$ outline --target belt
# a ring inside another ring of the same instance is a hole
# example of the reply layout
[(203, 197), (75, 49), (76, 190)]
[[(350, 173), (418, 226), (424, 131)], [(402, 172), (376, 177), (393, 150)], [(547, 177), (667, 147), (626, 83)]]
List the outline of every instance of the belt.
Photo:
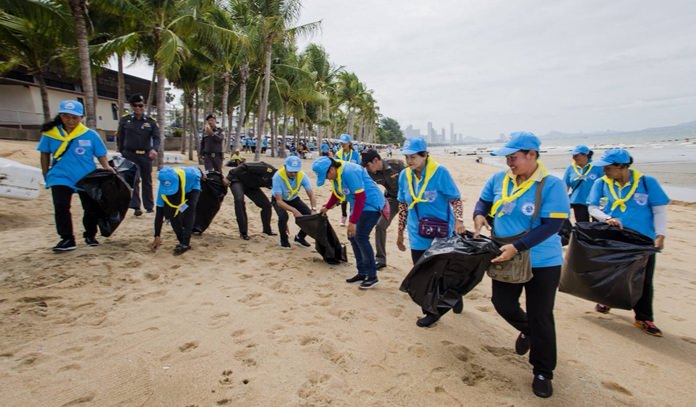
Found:
[(133, 154), (143, 155), (147, 153), (147, 150), (125, 150), (128, 152), (135, 153)]

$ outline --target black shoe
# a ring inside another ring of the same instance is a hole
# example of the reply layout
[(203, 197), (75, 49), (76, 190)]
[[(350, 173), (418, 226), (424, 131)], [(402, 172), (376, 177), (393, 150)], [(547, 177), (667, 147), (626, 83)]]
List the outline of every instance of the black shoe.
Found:
[(242, 240), (250, 240), (250, 237), (246, 234), (241, 234), (240, 236)]
[(363, 282), (366, 278), (366, 276), (358, 274), (350, 278), (345, 280), (346, 282), (350, 284), (359, 283)]
[(612, 307), (606, 306), (607, 305), (597, 303), (595, 306), (595, 311), (603, 314), (607, 314), (610, 312), (611, 308)]
[(202, 235), (203, 231), (198, 228), (194, 227), (192, 230), (192, 234), (199, 236)]
[(379, 270), (384, 268), (388, 266), (386, 264), (376, 263), (376, 269)]
[(528, 337), (522, 333), (520, 333), (517, 338), (515, 342), (515, 352), (519, 355), (523, 355), (527, 353), (529, 351), (530, 347), (530, 342)]
[(303, 238), (299, 238), (301, 237), (297, 236), (294, 238), (294, 242), (295, 242), (302, 246), (306, 247), (310, 247), (312, 245)]
[(463, 310), (463, 301), (460, 297), (460, 300), (453, 306), (452, 311), (456, 314), (461, 314)]
[(99, 243), (95, 237), (85, 237), (85, 242), (88, 246), (93, 247), (99, 246), (100, 243)]
[(135, 209), (134, 211), (134, 215), (137, 217), (141, 216), (143, 213), (144, 212), (140, 209)]
[(176, 255), (180, 255), (189, 250), (190, 248), (191, 250), (191, 246), (189, 245), (178, 244), (175, 248), (173, 254)]
[(63, 239), (55, 246), (51, 249), (55, 252), (59, 252), (75, 250), (76, 248), (76, 244), (74, 239)]
[(291, 249), (291, 246), (289, 242), (287, 241), (281, 241), (280, 246), (285, 249)]
[(428, 313), (423, 317), (417, 320), (416, 324), (420, 327), (428, 327), (432, 325), (440, 319), (439, 315), (432, 314)]
[(264, 231), (263, 233), (269, 236), (277, 236), (277, 233), (276, 233), (272, 231)]
[(547, 398), (552, 396), (553, 392), (552, 380), (545, 377), (539, 374), (535, 376), (533, 382), (532, 386), (534, 394), (539, 397), (543, 398)]
[(374, 287), (379, 284), (379, 280), (375, 275), (375, 277), (368, 278), (370, 277), (364, 279), (361, 283), (359, 287), (361, 289), (369, 289)]

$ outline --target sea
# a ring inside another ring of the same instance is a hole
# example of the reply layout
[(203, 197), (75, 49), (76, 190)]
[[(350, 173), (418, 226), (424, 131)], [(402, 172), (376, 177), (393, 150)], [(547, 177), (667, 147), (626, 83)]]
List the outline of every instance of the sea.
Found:
[[(661, 184), (670, 199), (687, 202), (696, 202), (696, 139), (648, 140), (636, 143), (626, 143), (622, 142), (613, 144), (606, 143), (594, 144), (586, 140), (580, 142), (593, 150), (595, 159), (602, 157), (604, 150), (612, 148), (624, 148), (630, 153), (634, 160), (633, 168), (637, 169), (644, 174), (655, 177)], [(559, 141), (552, 141), (542, 144), (540, 157), (549, 172), (554, 175), (561, 177), (572, 160), (571, 152), (576, 144), (569, 144), (567, 140)], [(433, 148), (433, 153), (446, 153), (474, 160), (479, 157), (483, 163), (501, 167), (505, 167), (505, 158), (491, 156), (489, 152), (501, 147), (504, 143), (491, 143), (476, 145), (463, 145)]]

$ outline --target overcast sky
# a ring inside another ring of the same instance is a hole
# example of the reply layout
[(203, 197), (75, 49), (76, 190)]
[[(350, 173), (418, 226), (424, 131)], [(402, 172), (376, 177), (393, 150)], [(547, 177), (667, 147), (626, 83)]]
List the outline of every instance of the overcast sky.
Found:
[(495, 138), (499, 133), (525, 129), (542, 135), (552, 130), (569, 131), (631, 130), (696, 120), (696, 1), (581, 0), (303, 0), (301, 23), (322, 20), (322, 31), (309, 40), (324, 46), (332, 62), (354, 72), (373, 91), (383, 114), (396, 119), (404, 129), (409, 123), (425, 132), (427, 122), (431, 121), (438, 132), (453, 122), (457, 133), (483, 138)]

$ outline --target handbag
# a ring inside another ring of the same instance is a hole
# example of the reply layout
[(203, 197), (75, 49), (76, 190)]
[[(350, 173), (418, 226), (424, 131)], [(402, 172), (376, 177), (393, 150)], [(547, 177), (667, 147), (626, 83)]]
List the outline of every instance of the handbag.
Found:
[(430, 239), (437, 238), (445, 238), (449, 236), (449, 221), (450, 215), (448, 207), (448, 217), (446, 221), (435, 217), (425, 217), (421, 218), (418, 213), (418, 204), (415, 205), (416, 214), (418, 221), (418, 234), (422, 237)]
[[(502, 282), (514, 284), (520, 284), (525, 283), (531, 280), (533, 276), (531, 262), (530, 249), (525, 251), (516, 253), (513, 258), (507, 261), (499, 263), (491, 263), (486, 272), (491, 279)], [(511, 244), (531, 231), (533, 225), (540, 211), (542, 190), (546, 180), (544, 177), (539, 183), (536, 190), (535, 201), (535, 207), (529, 228), (523, 232), (513, 236), (503, 238), (492, 235), (493, 240), (501, 246), (505, 244)]]

